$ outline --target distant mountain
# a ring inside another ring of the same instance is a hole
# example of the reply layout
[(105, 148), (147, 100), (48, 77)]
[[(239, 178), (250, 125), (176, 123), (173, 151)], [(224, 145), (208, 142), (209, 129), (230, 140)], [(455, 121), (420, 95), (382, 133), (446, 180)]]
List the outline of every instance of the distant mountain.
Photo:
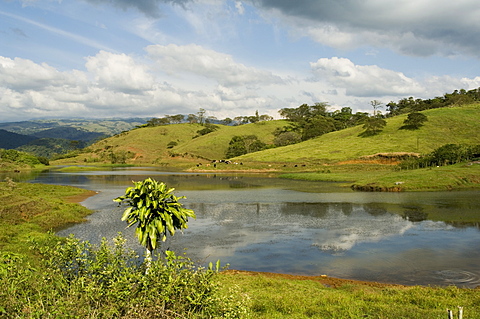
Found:
[(37, 139), (38, 138), (26, 135), (19, 134), (0, 129), (0, 148), (7, 149), (13, 149)]
[(107, 137), (105, 134), (96, 132), (91, 132), (79, 129), (72, 127), (65, 126), (56, 127), (38, 132), (31, 135), (37, 138), (53, 138), (57, 139), (59, 138), (67, 140), (74, 140), (87, 142)]
[[(130, 118), (128, 119), (50, 119), (0, 123), (0, 148), (12, 149), (29, 144), (28, 147), (22, 148), (23, 151), (30, 152), (39, 156), (50, 157), (44, 154), (54, 153), (59, 154), (64, 153), (76, 148), (84, 147), (97, 140), (127, 131), (147, 123), (147, 118)], [(71, 145), (69, 141), (80, 141), (75, 145)], [(49, 141), (48, 139), (63, 139), (63, 141)], [(38, 139), (47, 139), (38, 141)]]
[(28, 135), (32, 135), (45, 130), (61, 127), (72, 127), (81, 130), (92, 132), (101, 133), (108, 136), (114, 135), (126, 131), (130, 130), (147, 122), (148, 118), (129, 118), (127, 119), (55, 119), (35, 120), (15, 122), (10, 122), (0, 123), (0, 129), (2, 129), (19, 134)]

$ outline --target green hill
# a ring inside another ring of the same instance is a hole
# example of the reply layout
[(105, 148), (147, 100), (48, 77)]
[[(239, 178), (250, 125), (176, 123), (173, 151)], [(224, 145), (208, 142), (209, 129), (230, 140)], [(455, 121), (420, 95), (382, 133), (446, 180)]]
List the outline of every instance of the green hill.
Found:
[[(480, 144), (480, 104), (461, 107), (435, 109), (422, 112), (429, 118), (419, 130), (410, 130), (400, 129), (407, 116), (406, 114), (386, 119), (387, 125), (379, 135), (367, 137), (358, 136), (365, 130), (360, 126), (333, 132), (301, 143), (248, 154), (235, 158), (236, 161), (249, 162), (282, 163), (300, 163), (319, 164), (358, 160), (365, 156), (381, 153), (403, 152), (425, 154), (445, 144)], [(198, 124), (176, 124), (153, 127), (143, 127), (119, 134), (94, 144), (84, 153), (74, 158), (67, 159), (56, 163), (91, 163), (100, 162), (109, 163), (112, 158), (122, 159), (118, 162), (139, 165), (153, 165), (176, 164), (190, 167), (197, 162), (224, 159), (226, 151), (233, 136), (256, 135), (262, 142), (272, 145), (274, 130), (285, 125), (287, 121), (279, 120), (236, 126), (217, 125), (218, 130), (200, 137), (198, 131), (204, 127)]]
[(419, 130), (406, 130), (400, 129), (407, 116), (406, 114), (386, 119), (387, 125), (379, 135), (368, 137), (358, 137), (364, 130), (362, 126), (358, 126), (339, 131), (332, 132), (304, 142), (279, 148), (270, 149), (263, 151), (244, 155), (235, 159), (245, 161), (274, 162), (308, 162), (331, 163), (358, 159), (362, 157), (379, 153), (402, 152), (426, 154), (445, 144), (480, 144), (480, 104), (461, 107), (434, 109), (421, 112), (428, 117), (428, 121)]
[(82, 163), (109, 162), (114, 157), (121, 157), (121, 162), (138, 165), (162, 165), (168, 162), (175, 161), (179, 163), (184, 162), (191, 165), (197, 161), (208, 161), (216, 159), (224, 159), (231, 138), (236, 135), (256, 135), (264, 143), (271, 144), (274, 138), (273, 132), (287, 123), (283, 121), (267, 121), (254, 124), (235, 126), (216, 125), (218, 130), (200, 137), (198, 131), (204, 128), (201, 124), (175, 124), (152, 127), (144, 127), (121, 133), (93, 144), (82, 154), (74, 158), (65, 159), (55, 163)]

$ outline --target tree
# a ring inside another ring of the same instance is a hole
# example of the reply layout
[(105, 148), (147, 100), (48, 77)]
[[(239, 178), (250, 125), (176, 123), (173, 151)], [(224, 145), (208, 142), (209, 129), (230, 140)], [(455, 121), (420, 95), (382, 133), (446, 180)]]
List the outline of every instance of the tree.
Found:
[(232, 124), (233, 120), (232, 119), (227, 117), (228, 118), (223, 119), (222, 122), (224, 125), (228, 125)]
[(363, 128), (366, 130), (364, 132), (359, 135), (362, 137), (366, 137), (376, 135), (382, 131), (382, 129), (386, 126), (386, 122), (383, 118), (376, 116), (375, 118), (374, 116), (366, 118)]
[(304, 125), (303, 124), (303, 129), (302, 140), (307, 140), (316, 137), (320, 136), (327, 133), (335, 130), (335, 124), (333, 119), (329, 117), (320, 116), (316, 116), (316, 117), (308, 119)]
[(256, 111), (254, 116), (249, 116), (248, 119), (250, 123), (255, 123), (259, 122), (260, 118), (258, 111), (258, 110)]
[(248, 135), (244, 136), (234, 136), (229, 143), (229, 146), (226, 152), (226, 158), (230, 158), (265, 149), (266, 144), (259, 140), (257, 136), (253, 135)]
[(205, 135), (215, 131), (218, 129), (218, 126), (209, 123), (205, 123), (203, 129), (197, 131), (199, 137), (200, 136)]
[(197, 111), (197, 116), (199, 124), (203, 125), (205, 121), (205, 116), (206, 110), (202, 108), (200, 108), (198, 113)]
[(281, 132), (275, 136), (273, 143), (278, 147), (294, 144), (301, 142), (301, 137), (298, 133), (290, 131), (286, 131), (288, 132)]
[(147, 121), (147, 126), (153, 126), (153, 127), (157, 126), (166, 125), (170, 124), (170, 119), (166, 117), (164, 118), (153, 118)]
[(171, 123), (173, 123), (178, 124), (183, 122), (185, 117), (185, 116), (181, 114), (176, 114), (178, 115), (168, 116), (168, 119), (169, 117)]
[(187, 122), (191, 124), (196, 123), (200, 122), (199, 121), (198, 117), (196, 116), (198, 115), (192, 114), (188, 114), (187, 118)]
[(377, 115), (378, 109), (382, 107), (383, 107), (381, 102), (377, 100), (372, 100), (370, 103), (372, 106), (374, 110), (373, 115), (375, 118)]
[(158, 241), (165, 241), (168, 233), (173, 236), (178, 228), (180, 230), (188, 228), (187, 222), (189, 217), (196, 218), (194, 211), (183, 207), (179, 200), (186, 197), (178, 197), (173, 194), (174, 188), (168, 188), (166, 184), (162, 182), (160, 183), (153, 179), (148, 178), (143, 181), (134, 182), (134, 186), (126, 189), (125, 194), (114, 199), (115, 202), (128, 204), (130, 207), (126, 208), (122, 216), (122, 221), (126, 221), (129, 227), (136, 225), (136, 235), (141, 245), (146, 248), (146, 252), (147, 270), (151, 262), (153, 252), (157, 247)]
[(406, 118), (403, 123), (404, 125), (400, 128), (403, 129), (408, 129), (412, 130), (419, 129), (422, 125), (423, 127), (424, 122), (428, 121), (428, 120), (427, 116), (421, 113), (417, 112), (413, 112), (408, 114), (407, 118)]

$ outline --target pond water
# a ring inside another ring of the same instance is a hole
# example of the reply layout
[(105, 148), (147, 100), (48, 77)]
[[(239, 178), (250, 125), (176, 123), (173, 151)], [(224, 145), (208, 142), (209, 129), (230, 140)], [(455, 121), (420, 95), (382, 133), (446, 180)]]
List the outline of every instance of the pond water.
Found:
[(119, 220), (125, 207), (119, 207), (112, 199), (123, 194), (132, 182), (151, 177), (176, 188), (175, 194), (187, 196), (181, 203), (197, 212), (197, 220), (189, 220), (189, 228), (170, 239), (161, 246), (181, 253), (186, 250), (187, 256), (203, 264), (220, 259), (223, 264), (229, 263), (231, 269), (310, 275), (325, 275), (342, 278), (414, 285), (454, 285), (473, 288), (480, 285), (480, 229), (478, 224), (455, 224), (428, 220), (429, 214), (434, 211), (452, 214), (465, 213), (480, 213), (480, 191), (403, 193), (376, 193), (354, 192), (337, 184), (287, 180), (261, 175), (194, 174), (163, 172), (148, 168), (132, 168), (68, 173), (52, 171), (44, 172), (33, 178), (30, 182), (71, 185), (100, 192), (81, 203), (96, 212), (86, 222), (58, 232), (63, 236), (73, 233), (79, 238), (97, 243), (104, 237), (111, 240), (120, 230), (129, 241), (129, 245), (141, 254), (143, 250), (136, 242), (132, 229), (125, 229), (125, 223)]

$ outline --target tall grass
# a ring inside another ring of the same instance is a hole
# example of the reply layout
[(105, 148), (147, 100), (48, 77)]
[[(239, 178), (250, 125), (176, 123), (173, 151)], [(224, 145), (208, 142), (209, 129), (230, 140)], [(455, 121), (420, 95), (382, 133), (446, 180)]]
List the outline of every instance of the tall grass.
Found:
[(466, 318), (480, 318), (480, 295), (477, 290), (452, 287), (441, 288), (413, 286), (411, 287), (349, 281), (330, 280), (322, 277), (303, 277), (285, 276), (272, 274), (239, 272), (225, 272), (218, 278), (223, 286), (237, 285), (243, 293), (248, 293), (251, 298), (250, 308), (253, 318), (298, 318), (401, 318), (430, 319), (447, 318), (447, 309), (456, 309), (458, 305), (464, 307)]

